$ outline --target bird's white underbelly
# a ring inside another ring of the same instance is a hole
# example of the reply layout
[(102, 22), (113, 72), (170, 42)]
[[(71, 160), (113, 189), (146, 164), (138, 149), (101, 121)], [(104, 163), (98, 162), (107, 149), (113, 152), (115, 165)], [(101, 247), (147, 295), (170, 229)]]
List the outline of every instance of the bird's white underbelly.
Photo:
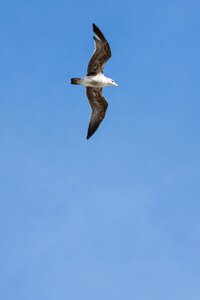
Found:
[(87, 87), (103, 87), (108, 86), (107, 78), (102, 74), (98, 74), (93, 76), (86, 76), (82, 78), (81, 84)]

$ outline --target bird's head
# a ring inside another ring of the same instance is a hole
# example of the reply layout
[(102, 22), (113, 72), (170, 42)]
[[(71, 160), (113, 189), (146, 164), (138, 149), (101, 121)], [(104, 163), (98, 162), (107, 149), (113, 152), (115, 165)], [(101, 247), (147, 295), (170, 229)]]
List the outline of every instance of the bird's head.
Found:
[(109, 78), (109, 85), (112, 86), (117, 86), (118, 87), (119, 86), (113, 79)]

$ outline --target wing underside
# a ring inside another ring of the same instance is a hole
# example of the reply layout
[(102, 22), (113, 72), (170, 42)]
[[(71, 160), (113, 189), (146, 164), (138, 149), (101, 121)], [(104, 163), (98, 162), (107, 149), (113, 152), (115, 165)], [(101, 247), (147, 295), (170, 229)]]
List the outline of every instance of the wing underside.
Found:
[(88, 87), (86, 89), (87, 96), (92, 109), (92, 112), (90, 121), (88, 129), (87, 138), (88, 139), (94, 134), (97, 129), (104, 118), (108, 105), (108, 104), (103, 95), (102, 94), (102, 88), (98, 88)]
[(95, 50), (89, 62), (87, 71), (87, 75), (93, 75), (99, 73), (103, 73), (105, 64), (111, 56), (111, 52), (109, 44), (105, 37), (98, 27), (94, 24), (93, 25), (93, 30), (96, 36), (94, 36), (95, 46)]

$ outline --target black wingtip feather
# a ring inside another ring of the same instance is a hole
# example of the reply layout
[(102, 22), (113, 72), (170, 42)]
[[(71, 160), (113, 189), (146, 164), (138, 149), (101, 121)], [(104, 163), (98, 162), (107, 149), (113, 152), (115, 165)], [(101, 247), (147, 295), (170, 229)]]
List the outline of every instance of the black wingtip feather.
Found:
[(93, 25), (93, 30), (96, 35), (102, 40), (106, 40), (105, 37), (101, 31), (94, 22), (92, 25)]
[(92, 134), (87, 133), (87, 135), (86, 139), (88, 140), (92, 135)]
[(91, 138), (98, 128), (100, 124), (99, 124), (95, 126), (91, 126), (91, 121), (88, 128), (87, 137), (86, 136), (87, 140), (90, 138)]
[(86, 139), (88, 140), (94, 133), (96, 130), (94, 131), (89, 132), (91, 131), (88, 129), (87, 135)]

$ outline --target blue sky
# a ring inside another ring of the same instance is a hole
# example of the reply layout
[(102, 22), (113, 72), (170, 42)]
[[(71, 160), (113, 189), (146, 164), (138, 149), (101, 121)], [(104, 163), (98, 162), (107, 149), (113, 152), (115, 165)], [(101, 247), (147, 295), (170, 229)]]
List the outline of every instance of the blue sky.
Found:
[[(116, 1), (112, 0), (102, 1), (99, 6), (97, 1), (2, 1), (0, 5), (0, 34), (1, 38), (0, 61), (0, 99), (1, 107), (0, 130), (0, 271), (0, 299), (5, 300), (65, 300), (135, 299), (140, 300), (184, 300), (199, 299), (200, 295), (200, 145), (200, 98), (199, 56), (200, 50), (200, 2), (196, 0), (141, 1)], [(96, 134), (89, 141), (85, 139), (89, 120), (90, 110), (83, 87), (69, 85), (70, 78), (85, 75), (88, 61), (93, 51), (92, 26), (93, 21), (100, 27), (110, 43), (113, 55), (104, 72), (119, 83), (120, 88), (105, 88), (104, 94), (109, 103), (107, 115)]]

